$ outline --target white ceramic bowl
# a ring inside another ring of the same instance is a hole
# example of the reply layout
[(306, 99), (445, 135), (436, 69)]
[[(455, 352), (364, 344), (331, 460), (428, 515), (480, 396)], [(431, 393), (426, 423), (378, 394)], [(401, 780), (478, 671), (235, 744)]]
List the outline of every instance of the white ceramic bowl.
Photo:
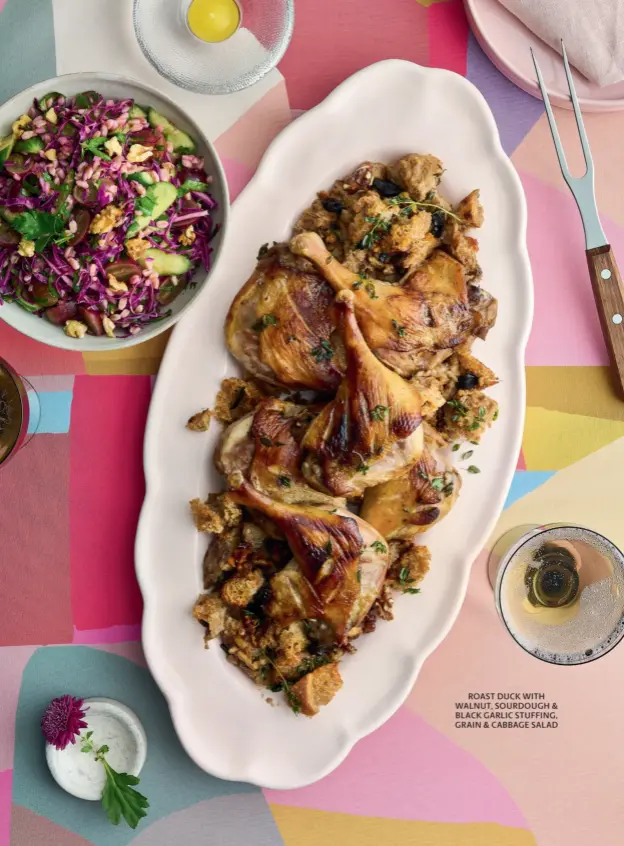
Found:
[[(60, 76), (38, 83), (15, 96), (0, 106), (0, 136), (7, 134), (13, 121), (32, 106), (33, 99), (55, 90), (69, 97), (86, 90), (96, 90), (106, 98), (117, 99), (131, 98), (142, 104), (150, 105), (195, 139), (197, 146), (197, 154), (205, 158), (206, 172), (212, 177), (211, 193), (219, 205), (213, 216), (220, 229), (212, 244), (213, 248), (211, 274), (218, 260), (228, 218), (229, 198), (226, 177), (215, 149), (192, 118), (169, 98), (155, 89), (133, 80), (112, 74), (100, 73), (77, 73)], [(29, 313), (16, 304), (0, 305), (0, 318), (22, 333), (38, 341), (60, 348), (81, 352), (105, 352), (131, 346), (155, 337), (174, 325), (190, 306), (210, 274), (200, 265), (194, 276), (196, 287), (187, 289), (169, 306), (172, 312), (170, 316), (145, 327), (138, 335), (116, 339), (87, 335), (80, 339), (69, 338), (60, 327)]]

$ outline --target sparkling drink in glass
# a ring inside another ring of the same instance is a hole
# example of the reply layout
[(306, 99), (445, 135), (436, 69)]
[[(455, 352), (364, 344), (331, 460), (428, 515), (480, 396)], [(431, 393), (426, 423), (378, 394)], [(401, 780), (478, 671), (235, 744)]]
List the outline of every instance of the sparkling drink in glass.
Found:
[(540, 659), (554, 664), (573, 665), (587, 663), (608, 653), (624, 637), (624, 555), (611, 541), (591, 529), (571, 524), (553, 524), (545, 526), (522, 526), (512, 530), (502, 537), (493, 548), (489, 563), (489, 572), (499, 613), (510, 634), (523, 649)]
[(35, 433), (38, 427), (40, 418), (40, 406), (37, 393), (29, 382), (18, 374), (6, 361), (0, 358), (0, 467), (7, 463), (22, 447), (26, 445)]

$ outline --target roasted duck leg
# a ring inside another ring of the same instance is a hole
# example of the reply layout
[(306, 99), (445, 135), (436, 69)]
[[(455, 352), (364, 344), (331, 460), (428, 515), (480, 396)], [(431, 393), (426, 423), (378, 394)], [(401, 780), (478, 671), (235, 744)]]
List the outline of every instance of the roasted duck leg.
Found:
[(236, 296), (227, 315), (225, 329), (228, 348), (249, 373), (270, 384), (330, 393), (335, 391), (340, 381), (342, 370), (337, 352), (332, 346), (331, 335), (335, 328), (333, 309), (334, 295), (330, 286), (305, 259), (293, 256), (285, 245), (276, 245), (259, 258), (255, 271)]
[(463, 266), (442, 250), (435, 250), (429, 260), (413, 273), (403, 286), (360, 277), (333, 258), (318, 235), (310, 232), (297, 235), (290, 242), (292, 252), (309, 259), (316, 264), (322, 274), (336, 291), (350, 290), (354, 292), (356, 316), (369, 347), (381, 361), (406, 378), (429, 365), (438, 351), (453, 348), (470, 336), (473, 324)]
[(387, 545), (379, 533), (361, 519), (347, 511), (338, 509), (333, 513), (319, 507), (290, 505), (276, 501), (258, 491), (237, 472), (229, 476), (230, 496), (238, 504), (260, 512), (282, 530), (295, 559), (271, 580), (273, 598), (268, 610), (269, 615), (286, 625), (300, 619), (322, 620), (333, 628), (337, 643), (343, 642), (349, 631), (365, 617), (383, 586), (389, 559)]
[(275, 398), (266, 398), (261, 401), (255, 411), (230, 425), (224, 432), (215, 456), (215, 462), (218, 470), (226, 477), (239, 470), (249, 480), (256, 489), (279, 501), (297, 504), (327, 504), (331, 508), (346, 503), (309, 486), (301, 472), (302, 450), (300, 444), (305, 432), (318, 413), (320, 407), (298, 405)]
[(425, 439), (426, 446), (419, 460), (401, 474), (376, 487), (367, 490), (362, 504), (361, 517), (375, 527), (388, 540), (413, 540), (415, 536), (425, 531), (444, 518), (450, 511), (458, 498), (461, 486), (461, 477), (442, 456), (441, 451)]
[(423, 438), (421, 423), (421, 399), (417, 389), (379, 361), (368, 347), (360, 331), (354, 312), (354, 293), (344, 289), (336, 296), (337, 308), (346, 356), (347, 370), (335, 399), (326, 406), (310, 425), (302, 441), (304, 453), (303, 474), (312, 486), (338, 496), (356, 497), (367, 488), (385, 481), (418, 458), (422, 450)]

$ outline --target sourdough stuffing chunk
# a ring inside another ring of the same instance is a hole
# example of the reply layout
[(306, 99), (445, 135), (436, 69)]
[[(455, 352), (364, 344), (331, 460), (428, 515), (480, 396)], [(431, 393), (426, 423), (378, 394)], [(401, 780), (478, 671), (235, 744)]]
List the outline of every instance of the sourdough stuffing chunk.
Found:
[(197, 498), (190, 502), (191, 511), (197, 530), (201, 532), (211, 532), (219, 535), (226, 529), (236, 526), (242, 518), (242, 510), (230, 498), (227, 494), (210, 494), (205, 502)]
[(444, 407), (444, 433), (449, 441), (460, 440), (466, 440), (478, 442), (497, 416), (498, 406), (497, 402), (479, 390), (459, 390), (455, 395)]
[(236, 378), (223, 379), (222, 385), (217, 397), (214, 411), (214, 415), (219, 422), (227, 424), (239, 419), (253, 410), (263, 396), (262, 392), (251, 382)]
[(207, 640), (215, 638), (223, 632), (225, 626), (226, 610), (225, 606), (219, 596), (212, 594), (204, 594), (198, 598), (193, 609), (193, 615), (206, 629), (205, 636)]
[(256, 570), (246, 576), (235, 576), (228, 580), (223, 586), (221, 590), (221, 596), (224, 602), (228, 605), (243, 608), (248, 605), (264, 582), (264, 578), (260, 570)]
[(332, 700), (343, 684), (337, 664), (332, 663), (318, 668), (305, 676), (298, 682), (291, 687), (292, 694), (291, 705), (298, 704), (302, 713), (310, 717), (316, 715), (322, 706), (326, 705)]
[(478, 381), (476, 387), (482, 390), (497, 384), (499, 380), (493, 371), (472, 355), (470, 351), (459, 348), (457, 351), (457, 356), (462, 374), (470, 373), (477, 377)]
[(393, 589), (408, 592), (415, 589), (424, 578), (430, 568), (431, 554), (427, 547), (414, 545), (411, 541), (399, 541), (389, 542), (391, 562), (386, 581)]
[(461, 218), (464, 226), (468, 228), (478, 228), (482, 226), (484, 221), (484, 211), (479, 198), (480, 193), (479, 189), (475, 189), (460, 202), (455, 210), (457, 215)]
[(205, 409), (191, 416), (186, 425), (188, 429), (192, 431), (203, 432), (209, 429), (212, 413), (209, 409)]

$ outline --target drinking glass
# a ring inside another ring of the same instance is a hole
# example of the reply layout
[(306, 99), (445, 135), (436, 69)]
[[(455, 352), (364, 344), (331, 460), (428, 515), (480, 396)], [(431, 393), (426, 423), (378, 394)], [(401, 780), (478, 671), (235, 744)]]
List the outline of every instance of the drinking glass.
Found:
[(0, 358), (0, 468), (6, 464), (23, 447), (29, 442), (38, 429), (41, 413), (39, 398), (37, 393), (28, 380), (18, 375), (14, 369), (4, 360)]
[(624, 555), (612, 542), (592, 529), (572, 524), (559, 523), (541, 526), (526, 525), (510, 530), (493, 547), (488, 564), (488, 574), (494, 590), (496, 605), (502, 620), (514, 640), (530, 654), (549, 663), (571, 665), (587, 663), (605, 655), (624, 637)]
[[(177, 86), (202, 94), (223, 94), (238, 91), (255, 83), (280, 61), (291, 39), (294, 23), (294, 0), (134, 0), (133, 19), (136, 38), (146, 58), (159, 73)], [(196, 20), (205, 24), (199, 38)], [(206, 40), (206, 33), (212, 38), (221, 40)], [(232, 22), (231, 35), (228, 21)]]

